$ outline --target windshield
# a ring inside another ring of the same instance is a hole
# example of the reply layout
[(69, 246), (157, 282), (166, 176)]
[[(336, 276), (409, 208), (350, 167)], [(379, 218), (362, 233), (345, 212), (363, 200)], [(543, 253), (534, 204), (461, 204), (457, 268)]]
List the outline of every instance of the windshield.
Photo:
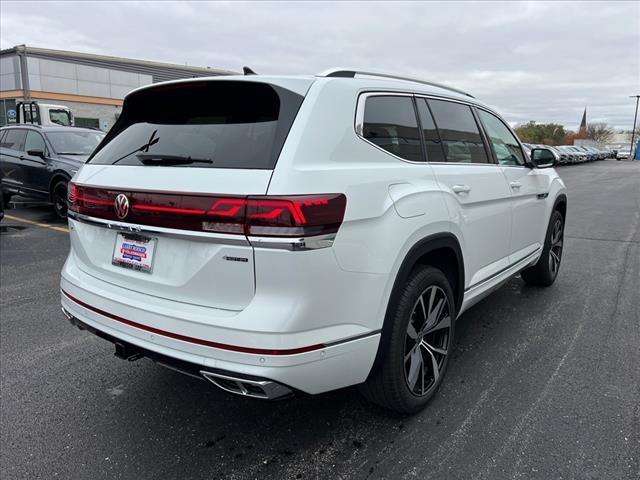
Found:
[(209, 81), (169, 84), (144, 90), (133, 94), (125, 100), (121, 117), (108, 135), (107, 140), (88, 162), (97, 164), (149, 166), (156, 167), (171, 166), (207, 168), (273, 169), (292, 123), (304, 97), (288, 90), (262, 83), (241, 81)]
[(58, 154), (79, 155), (90, 155), (105, 136), (104, 132), (96, 131), (74, 130), (70, 129), (69, 131), (61, 131), (47, 132), (46, 134), (53, 147), (54, 151)]
[(63, 126), (71, 126), (71, 117), (70, 113), (66, 110), (62, 109), (49, 109), (49, 117), (51, 122)]

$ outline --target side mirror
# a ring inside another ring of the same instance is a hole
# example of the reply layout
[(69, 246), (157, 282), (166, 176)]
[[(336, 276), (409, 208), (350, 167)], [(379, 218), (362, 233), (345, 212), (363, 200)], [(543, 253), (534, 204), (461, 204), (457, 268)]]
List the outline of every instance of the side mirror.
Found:
[(30, 156), (34, 156), (39, 157), (44, 159), (45, 157), (45, 152), (42, 150), (37, 150), (33, 149), (35, 150), (28, 150), (26, 153)]
[(554, 166), (556, 162), (556, 156), (551, 150), (543, 148), (533, 148), (530, 155), (531, 162), (535, 168), (550, 168)]

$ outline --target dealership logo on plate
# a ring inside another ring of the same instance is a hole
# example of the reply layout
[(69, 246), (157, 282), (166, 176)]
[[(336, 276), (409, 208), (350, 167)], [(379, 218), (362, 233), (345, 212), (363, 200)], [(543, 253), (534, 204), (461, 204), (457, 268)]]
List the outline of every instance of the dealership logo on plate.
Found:
[(129, 211), (129, 201), (126, 195), (120, 193), (115, 199), (114, 204), (115, 212), (118, 218), (123, 219), (128, 215)]

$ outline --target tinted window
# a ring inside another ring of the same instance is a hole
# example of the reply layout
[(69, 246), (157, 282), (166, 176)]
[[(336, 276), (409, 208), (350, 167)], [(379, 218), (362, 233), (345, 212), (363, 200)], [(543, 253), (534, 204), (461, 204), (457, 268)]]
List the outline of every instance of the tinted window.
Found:
[(426, 149), (427, 161), (432, 162), (444, 162), (445, 160), (444, 153), (441, 141), (430, 111), (429, 110), (425, 99), (419, 98), (417, 101), (419, 115), (424, 137)]
[(428, 102), (434, 117), (443, 145), (447, 162), (466, 163), (485, 163), (489, 162), (477, 124), (469, 106), (451, 102), (436, 100), (429, 100)]
[(420, 137), (412, 98), (403, 96), (377, 96), (366, 99), (363, 126), (363, 137), (383, 149), (401, 158), (412, 161), (423, 161)]
[(48, 132), (47, 136), (52, 145), (55, 152), (62, 155), (90, 155), (104, 137), (106, 135), (99, 131), (89, 131), (68, 129), (70, 130)]
[(262, 83), (240, 81), (208, 81), (172, 84), (140, 91), (127, 97), (120, 117), (89, 162), (99, 164), (173, 166), (260, 169), (273, 169), (292, 123), (304, 97), (288, 90)]
[(483, 110), (477, 109), (479, 116), (495, 152), (499, 164), (506, 165), (524, 165), (524, 156), (516, 138), (501, 120), (495, 116)]
[(23, 150), (26, 133), (26, 130), (18, 129), (10, 129), (3, 140), (2, 147), (13, 150), (21, 151)]
[(34, 150), (38, 150), (43, 152), (47, 151), (43, 137), (39, 133), (32, 131), (28, 131), (26, 138), (25, 146), (24, 151)]

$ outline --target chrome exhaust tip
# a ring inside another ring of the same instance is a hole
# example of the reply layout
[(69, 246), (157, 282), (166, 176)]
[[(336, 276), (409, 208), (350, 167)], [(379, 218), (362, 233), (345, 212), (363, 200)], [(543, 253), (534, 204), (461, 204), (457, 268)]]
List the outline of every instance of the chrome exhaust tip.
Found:
[(61, 307), (61, 309), (66, 318), (70, 321), (72, 321), (74, 319), (73, 315), (72, 315), (63, 307)]
[(201, 375), (219, 388), (227, 392), (239, 395), (268, 400), (280, 399), (289, 396), (293, 394), (293, 390), (285, 386), (270, 380), (257, 380), (231, 376), (207, 371), (200, 371)]

